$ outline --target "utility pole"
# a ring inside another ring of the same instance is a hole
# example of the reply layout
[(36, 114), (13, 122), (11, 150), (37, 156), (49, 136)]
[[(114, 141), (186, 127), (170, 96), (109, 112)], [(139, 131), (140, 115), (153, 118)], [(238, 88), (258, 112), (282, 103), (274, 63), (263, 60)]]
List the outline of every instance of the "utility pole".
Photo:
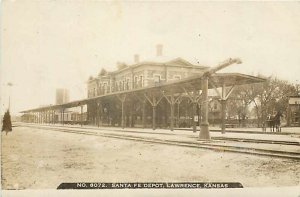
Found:
[[(10, 105), (11, 101), (11, 88), (9, 88), (9, 98), (8, 109), (10, 112), (10, 107), (11, 103)], [(7, 86), (12, 87), (13, 85), (10, 81), (9, 83), (8, 81)]]

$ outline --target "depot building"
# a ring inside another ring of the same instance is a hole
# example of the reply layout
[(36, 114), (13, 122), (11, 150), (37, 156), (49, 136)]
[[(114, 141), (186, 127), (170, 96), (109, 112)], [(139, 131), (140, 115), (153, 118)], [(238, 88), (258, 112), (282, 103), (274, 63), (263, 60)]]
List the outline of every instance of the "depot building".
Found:
[[(87, 82), (87, 98), (81, 100), (27, 110), (22, 112), (31, 117), (30, 122), (44, 124), (45, 123), (57, 124), (76, 123), (81, 125), (86, 124), (98, 126), (137, 127), (145, 128), (152, 127), (154, 131), (157, 128), (168, 128), (172, 130), (176, 127), (193, 127), (193, 131), (196, 131), (196, 126), (200, 124), (202, 132), (202, 138), (209, 138), (209, 120), (218, 118), (216, 116), (221, 120), (222, 128), (225, 131), (225, 115), (226, 101), (235, 87), (239, 85), (264, 82), (265, 79), (248, 75), (237, 73), (217, 73), (217, 71), (235, 63), (242, 63), (239, 59), (229, 59), (214, 67), (193, 64), (182, 58), (166, 58), (163, 54), (163, 45), (156, 45), (156, 57), (150, 60), (141, 60), (138, 55), (134, 55), (134, 64), (118, 63), (116, 70), (109, 72), (102, 68), (98, 74), (89, 78)], [(214, 100), (209, 99), (210, 95), (219, 97), (219, 101), (220, 105), (216, 105)], [(209, 111), (210, 104), (214, 106), (215, 110), (210, 112)], [(81, 109), (76, 111), (76, 115), (72, 115), (72, 109)]]

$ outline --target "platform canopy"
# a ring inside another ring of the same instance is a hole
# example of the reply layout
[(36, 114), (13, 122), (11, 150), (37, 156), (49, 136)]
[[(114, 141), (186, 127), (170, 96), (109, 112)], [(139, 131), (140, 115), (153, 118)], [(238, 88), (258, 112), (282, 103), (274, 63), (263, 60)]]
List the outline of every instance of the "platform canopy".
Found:
[(163, 92), (166, 94), (172, 93), (173, 94), (183, 93), (201, 90), (202, 84), (201, 85), (203, 77), (208, 77), (208, 88), (210, 89), (222, 87), (227, 86), (233, 86), (264, 82), (265, 80), (264, 78), (248, 75), (237, 73), (214, 73), (208, 76), (204, 74), (197, 74), (193, 76), (179, 80), (170, 82), (156, 84), (142, 88), (135, 89), (123, 91), (114, 92), (103, 95), (85, 99), (79, 100), (74, 101), (58, 105), (52, 105), (23, 111), (20, 113), (27, 113), (36, 112), (59, 109), (76, 107), (87, 104), (90, 102), (104, 98), (125, 94), (129, 95), (132, 94), (140, 94), (149, 93), (154, 94)]

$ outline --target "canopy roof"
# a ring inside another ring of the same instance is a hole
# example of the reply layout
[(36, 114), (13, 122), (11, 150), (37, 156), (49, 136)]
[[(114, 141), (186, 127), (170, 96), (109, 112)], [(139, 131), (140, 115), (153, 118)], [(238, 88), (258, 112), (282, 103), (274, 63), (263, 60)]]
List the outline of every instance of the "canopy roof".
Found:
[[(193, 76), (179, 80), (155, 85), (142, 88), (123, 91), (114, 92), (96, 97), (79, 100), (74, 101), (58, 105), (52, 105), (23, 111), (20, 113), (38, 112), (42, 111), (59, 109), (75, 107), (86, 104), (92, 101), (99, 100), (102, 98), (105, 98), (115, 96), (122, 94), (130, 94), (134, 93), (138, 94), (149, 93), (161, 93), (162, 90), (165, 94), (172, 93), (184, 93), (187, 91), (194, 91), (201, 90), (201, 86), (203, 77), (205, 77), (204, 74), (198, 74)], [(237, 73), (215, 73), (209, 76), (209, 82), (208, 87), (209, 89), (221, 87), (224, 85), (226, 86), (241, 85), (264, 82), (265, 80), (264, 78), (258, 77)]]

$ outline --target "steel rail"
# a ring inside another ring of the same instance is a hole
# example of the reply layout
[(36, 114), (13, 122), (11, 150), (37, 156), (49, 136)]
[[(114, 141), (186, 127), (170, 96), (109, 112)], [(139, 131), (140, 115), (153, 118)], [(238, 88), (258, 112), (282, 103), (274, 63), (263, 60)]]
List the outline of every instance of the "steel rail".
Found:
[(152, 143), (178, 146), (195, 148), (206, 149), (222, 152), (231, 152), (247, 154), (265, 156), (283, 158), (289, 159), (300, 160), (300, 153), (298, 152), (283, 151), (266, 149), (253, 148), (243, 147), (224, 145), (212, 144), (212, 141), (196, 141), (198, 142), (182, 141), (172, 140), (152, 138), (146, 137), (142, 137), (129, 135), (107, 134), (83, 130), (79, 130), (83, 128), (59, 128), (39, 126), (25, 125), (27, 127), (31, 127), (39, 129), (51, 130), (56, 131), (68, 133), (80, 134), (112, 138), (129, 140)]
[[(293, 141), (273, 140), (269, 140), (257, 139), (249, 138), (231, 137), (222, 137), (216, 136), (218, 137), (212, 137), (213, 140), (231, 141), (244, 142), (255, 143), (274, 144), (287, 145), (300, 146), (300, 140), (299, 142)], [(121, 129), (116, 129), (118, 128), (114, 129), (109, 129), (109, 131), (120, 132), (125, 133), (123, 132), (130, 133), (149, 134), (153, 134), (170, 135), (174, 135), (173, 133), (155, 132), (142, 132), (131, 130), (125, 129), (127, 130)], [(64, 126), (64, 128), (69, 128), (88, 129), (94, 129), (99, 130), (99, 128), (98, 127), (94, 128), (82, 127), (72, 127)], [(186, 136), (186, 137), (198, 139), (199, 138), (192, 136), (183, 134), (179, 134), (182, 136)], [(38, 125), (44, 128), (43, 125)], [(48, 126), (49, 128), (49, 124), (44, 126)], [(56, 127), (58, 126), (54, 127), (52, 128), (58, 128)], [(188, 128), (187, 131), (189, 131)]]

